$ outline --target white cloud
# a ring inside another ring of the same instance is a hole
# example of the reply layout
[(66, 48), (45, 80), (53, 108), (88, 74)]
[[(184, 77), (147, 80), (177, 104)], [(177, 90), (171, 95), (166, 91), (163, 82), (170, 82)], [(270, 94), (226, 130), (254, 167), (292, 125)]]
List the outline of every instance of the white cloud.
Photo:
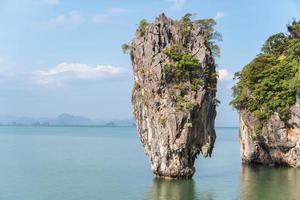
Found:
[(41, 28), (47, 29), (52, 28), (75, 28), (81, 25), (85, 22), (85, 17), (84, 17), (79, 13), (80, 12), (74, 11), (69, 12), (69, 13), (57, 16), (54, 18), (47, 21), (42, 22), (39, 24)]
[(232, 81), (234, 76), (226, 69), (220, 69), (219, 71), (218, 69), (218, 73), (219, 77), (218, 80), (223, 81)]
[(95, 23), (107, 23), (111, 21), (113, 17), (116, 17), (126, 12), (127, 10), (123, 8), (110, 8), (100, 13), (95, 14), (92, 18), (92, 22)]
[(216, 21), (224, 17), (226, 15), (222, 12), (217, 12), (216, 17), (215, 15), (214, 20), (216, 20)]
[(81, 80), (85, 81), (90, 80), (97, 80), (103, 78), (113, 77), (118, 76), (124, 74), (124, 70), (120, 68), (115, 67), (108, 65), (98, 65), (94, 67), (86, 64), (74, 63), (62, 63), (49, 70), (41, 70), (33, 72), (33, 80), (35, 84), (42, 85), (61, 86), (71, 81)]
[(170, 3), (171, 3), (171, 8), (175, 10), (182, 8), (185, 4), (187, 0), (164, 0), (166, 1)]

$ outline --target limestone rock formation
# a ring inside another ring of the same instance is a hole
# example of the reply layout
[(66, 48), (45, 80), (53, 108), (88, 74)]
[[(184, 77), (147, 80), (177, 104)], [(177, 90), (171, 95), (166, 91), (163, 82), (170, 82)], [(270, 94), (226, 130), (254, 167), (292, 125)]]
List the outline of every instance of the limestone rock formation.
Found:
[(274, 114), (270, 117), (261, 130), (261, 133), (259, 137), (255, 137), (255, 131), (258, 119), (252, 114), (243, 110), (240, 114), (240, 135), (241, 153), (242, 161), (249, 164), (253, 163), (269, 165), (283, 165), (295, 167), (300, 167), (300, 90), (297, 95), (297, 103), (290, 108), (291, 116), (287, 123), (283, 122), (280, 118), (277, 113)]
[(236, 73), (236, 78), (239, 80), (233, 88), (233, 98), (232, 105), (240, 111), (240, 133), (241, 155), (243, 163), (271, 165), (280, 165), (296, 167), (300, 167), (300, 21), (295, 21), (288, 26), (288, 33), (278, 33), (269, 37), (263, 46), (262, 52), (255, 57), (252, 61), (243, 68), (241, 72)]
[(156, 18), (154, 22), (149, 24), (145, 20), (141, 21), (140, 25), (130, 46), (130, 52), (135, 83), (132, 93), (132, 110), (135, 118), (140, 139), (145, 149), (145, 153), (149, 156), (152, 170), (155, 175), (170, 178), (181, 178), (192, 177), (195, 171), (194, 162), (198, 154), (201, 153), (206, 157), (211, 155), (216, 136), (215, 133), (214, 123), (216, 114), (216, 77), (212, 46), (216, 47), (212, 41), (214, 20), (205, 20), (191, 21), (189, 14), (177, 21), (169, 18), (162, 14)]

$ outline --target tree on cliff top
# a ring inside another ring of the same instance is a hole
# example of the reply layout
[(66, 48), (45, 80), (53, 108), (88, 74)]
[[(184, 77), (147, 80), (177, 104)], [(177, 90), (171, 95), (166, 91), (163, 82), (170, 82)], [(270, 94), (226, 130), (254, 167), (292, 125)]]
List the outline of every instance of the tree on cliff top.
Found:
[(284, 122), (290, 119), (290, 107), (296, 103), (296, 90), (299, 89), (299, 78), (300, 56), (300, 21), (294, 21), (292, 24), (287, 26), (288, 34), (280, 33), (271, 36), (265, 43), (262, 48), (262, 52), (256, 56), (257, 57), (244, 67), (241, 72), (236, 73), (235, 78), (239, 81), (233, 88), (233, 99), (231, 103), (237, 110), (244, 110), (253, 113), (262, 123), (267, 120), (270, 116), (276, 112)]

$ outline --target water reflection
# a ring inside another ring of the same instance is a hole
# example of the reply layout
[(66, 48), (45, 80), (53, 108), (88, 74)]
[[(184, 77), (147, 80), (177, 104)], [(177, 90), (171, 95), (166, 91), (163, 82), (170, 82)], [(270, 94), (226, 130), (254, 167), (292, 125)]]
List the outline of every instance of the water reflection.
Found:
[(159, 178), (155, 178), (153, 181), (148, 193), (145, 199), (148, 200), (213, 200), (212, 194), (210, 193), (204, 194), (200, 194), (196, 192), (195, 186), (195, 182), (192, 180), (167, 180)]
[(252, 167), (254, 166), (243, 166), (241, 170), (241, 194), (240, 199), (245, 200), (258, 200), (265, 199), (263, 200), (286, 199), (293, 200), (300, 199), (300, 169), (284, 168), (272, 168), (260, 166)]

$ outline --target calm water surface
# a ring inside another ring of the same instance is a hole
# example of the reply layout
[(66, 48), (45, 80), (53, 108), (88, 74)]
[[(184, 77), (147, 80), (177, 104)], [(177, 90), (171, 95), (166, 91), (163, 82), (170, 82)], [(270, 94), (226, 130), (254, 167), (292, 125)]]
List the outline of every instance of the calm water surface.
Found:
[(239, 154), (238, 133), (238, 128), (217, 128), (217, 140), (212, 158), (199, 158), (196, 162), (196, 173), (193, 180), (171, 181), (156, 179), (152, 176), (148, 162), (138, 138), (135, 128), (52, 127), (0, 127), (0, 200), (142, 200), (197, 200), (232, 199), (255, 200), (261, 199), (268, 200), (284, 199), (300, 200), (300, 170), (284, 168), (246, 167), (241, 165)]

